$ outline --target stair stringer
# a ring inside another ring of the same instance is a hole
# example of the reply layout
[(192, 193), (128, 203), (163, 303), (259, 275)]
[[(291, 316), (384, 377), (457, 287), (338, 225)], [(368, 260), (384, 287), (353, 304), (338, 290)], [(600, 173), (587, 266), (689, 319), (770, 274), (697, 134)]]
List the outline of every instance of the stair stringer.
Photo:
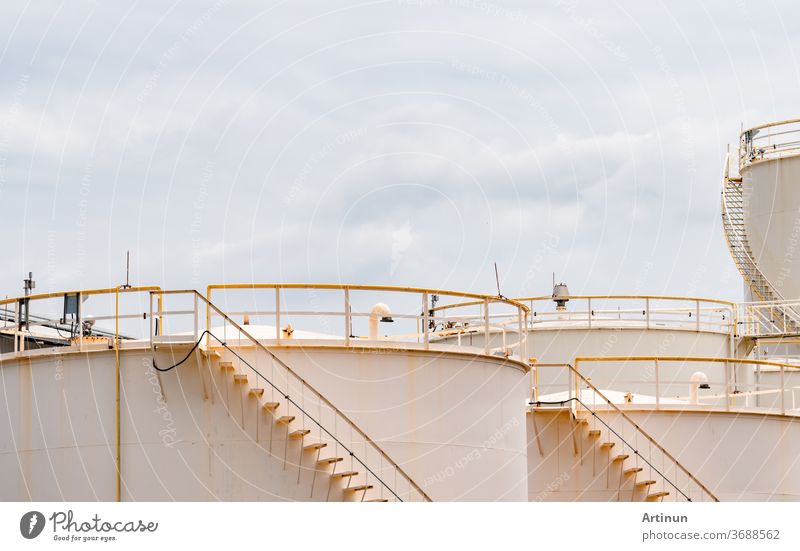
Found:
[[(258, 446), (266, 456), (280, 463), (282, 472), (304, 488), (299, 499), (315, 501), (374, 501), (395, 500), (388, 492), (345, 447), (353, 449), (355, 443), (334, 439), (319, 426), (334, 426), (333, 413), (323, 408), (316, 409), (313, 397), (302, 398), (303, 409), (316, 415), (316, 422), (297, 408), (288, 403), (276, 390), (258, 379), (253, 370), (238, 364), (236, 356), (224, 350), (216, 351), (219, 357), (208, 354), (206, 365), (209, 378), (213, 378), (217, 399), (224, 403), (229, 415), (237, 424), (244, 435)], [(301, 396), (300, 388), (288, 390), (295, 396)]]
[[(674, 491), (665, 496), (654, 497), (657, 492), (668, 492), (669, 488), (664, 489), (664, 483), (645, 486), (637, 485), (655, 477), (651, 469), (620, 442), (618, 438), (591, 417), (575, 417), (569, 408), (533, 408), (528, 412), (529, 501), (646, 501), (674, 499)], [(624, 472), (638, 468), (643, 470), (627, 474)]]

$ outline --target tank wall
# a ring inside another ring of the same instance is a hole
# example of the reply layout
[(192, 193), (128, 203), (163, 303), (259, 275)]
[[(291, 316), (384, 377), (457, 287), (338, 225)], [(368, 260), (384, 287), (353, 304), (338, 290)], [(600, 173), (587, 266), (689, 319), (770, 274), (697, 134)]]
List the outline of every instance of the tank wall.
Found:
[(706, 412), (632, 411), (628, 414), (663, 446), (680, 460), (682, 464), (717, 495), (723, 501), (800, 501), (800, 462), (796, 460), (800, 455), (800, 418), (769, 415), (716, 412), (712, 414)]
[[(730, 340), (727, 334), (676, 330), (594, 328), (589, 329), (536, 330), (529, 333), (528, 346), (529, 353), (540, 363), (573, 363), (576, 357), (615, 356), (683, 356), (728, 357), (730, 353)], [(656, 395), (656, 376), (654, 364), (649, 362), (612, 363), (599, 362), (580, 364), (581, 373), (591, 377), (594, 385), (600, 388), (651, 395)], [(698, 362), (688, 362), (684, 364), (662, 362), (659, 366), (659, 386), (662, 395), (685, 396), (689, 393), (688, 381), (693, 372), (700, 371), (706, 372), (709, 378), (724, 380), (722, 364)], [(562, 369), (542, 367), (538, 369), (539, 394), (567, 390), (568, 374)]]
[[(800, 419), (791, 417), (700, 411), (674, 411), (628, 410), (627, 414), (703, 483), (722, 501), (800, 501), (800, 463), (796, 459), (800, 450)], [(546, 411), (528, 415), (529, 447), (529, 497), (531, 501), (607, 501), (630, 497), (624, 490), (624, 477), (603, 475), (606, 463), (600, 462), (601, 469), (595, 465), (597, 451), (586, 452), (591, 443), (576, 444), (574, 434), (581, 431), (574, 428), (568, 413)], [(622, 427), (615, 414), (598, 411), (598, 415), (617, 428)], [(614, 453), (632, 453), (618, 442)], [(581, 462), (575, 450), (583, 451), (586, 455)], [(664, 465), (666, 474), (674, 471), (672, 465)], [(625, 434), (630, 438), (630, 425), (626, 424)], [(632, 458), (625, 468), (635, 466)]]
[[(282, 350), (286, 361), (356, 422), (436, 500), (525, 500), (527, 483), (524, 408), (528, 374), (503, 360), (464, 355), (368, 350), (361, 352), (325, 348)], [(149, 349), (122, 351), (120, 404), (122, 499), (144, 501), (179, 500), (310, 500), (315, 483), (300, 476), (292, 447), (301, 444), (291, 439), (286, 454), (285, 429), (266, 420), (255, 399), (248, 399), (246, 385), (234, 385), (231, 374), (195, 355), (178, 368), (162, 374), (154, 371)], [(50, 355), (2, 362), (0, 380), (9, 413), (8, 422), (0, 423), (0, 470), (0, 500), (116, 500), (115, 364), (113, 350), (83, 354)], [(269, 375), (263, 352), (252, 361)], [(179, 359), (158, 355), (159, 365), (168, 365)], [(314, 499), (326, 499), (325, 492), (312, 495)], [(254, 356), (253, 348), (242, 351)]]
[(335, 348), (286, 348), (272, 349), (290, 366), (342, 410), (390, 455), (435, 500), (504, 501), (525, 501), (527, 496), (525, 401), (528, 395), (529, 374), (501, 358), (435, 353), (385, 351), (365, 349), (361, 354)]
[(751, 248), (761, 270), (786, 300), (800, 298), (800, 157), (790, 157), (782, 159), (758, 162), (747, 167), (742, 171), (744, 198), (745, 224)]
[[(150, 349), (124, 352), (120, 353), (121, 391), (120, 413), (122, 500), (152, 501), (239, 500), (310, 500), (312, 481), (298, 477), (297, 461), (283, 462), (284, 442), (262, 427), (258, 433), (255, 402), (249, 404), (241, 395), (242, 385), (232, 385), (231, 376), (192, 357), (178, 369), (158, 375), (151, 367)], [(0, 371), (0, 390), (8, 408), (8, 419), (0, 424), (0, 470), (0, 500), (73, 501), (116, 500), (115, 364), (113, 351), (85, 354), (72, 353), (3, 361)], [(172, 358), (160, 358), (165, 365)]]

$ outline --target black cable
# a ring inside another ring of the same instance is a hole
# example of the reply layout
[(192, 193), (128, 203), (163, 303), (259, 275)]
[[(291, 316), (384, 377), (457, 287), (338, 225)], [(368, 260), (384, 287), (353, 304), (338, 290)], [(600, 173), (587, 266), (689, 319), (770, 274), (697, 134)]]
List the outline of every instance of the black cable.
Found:
[(175, 364), (167, 368), (159, 368), (156, 364), (154, 355), (152, 359), (152, 364), (153, 368), (160, 372), (166, 372), (171, 370), (181, 365), (189, 359), (194, 351), (196, 350), (202, 341), (204, 336), (207, 334), (212, 335), (208, 330), (204, 330), (197, 341), (182, 360)]

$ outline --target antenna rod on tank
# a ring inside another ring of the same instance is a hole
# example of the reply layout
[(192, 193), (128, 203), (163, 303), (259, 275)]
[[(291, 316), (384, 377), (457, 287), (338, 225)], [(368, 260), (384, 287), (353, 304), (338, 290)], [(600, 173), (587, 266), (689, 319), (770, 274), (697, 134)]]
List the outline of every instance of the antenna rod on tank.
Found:
[(130, 256), (130, 250), (126, 251), (126, 282), (123, 286), (123, 288), (131, 288), (129, 281)]
[(497, 296), (501, 298), (505, 298), (502, 294), (500, 289), (499, 276), (497, 265), (497, 262), (494, 262), (494, 267), (496, 279), (497, 295)]

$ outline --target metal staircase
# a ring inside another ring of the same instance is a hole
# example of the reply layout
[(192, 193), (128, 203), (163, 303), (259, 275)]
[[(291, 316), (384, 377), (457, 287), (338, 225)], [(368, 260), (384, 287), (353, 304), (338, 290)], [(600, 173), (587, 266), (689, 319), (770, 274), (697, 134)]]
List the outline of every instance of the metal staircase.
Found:
[(800, 323), (796, 321), (797, 315), (793, 310), (782, 307), (780, 303), (784, 302), (783, 296), (760, 269), (754, 257), (748, 237), (745, 222), (743, 185), (741, 176), (731, 176), (729, 172), (729, 158), (726, 158), (721, 196), (721, 208), (723, 227), (727, 244), (732, 257), (741, 275), (757, 300), (764, 303), (775, 303), (776, 307), (769, 307), (767, 316), (761, 315), (757, 321), (758, 327), (752, 336), (768, 335), (775, 337), (800, 334)]
[[(248, 376), (249, 364), (241, 360), (234, 349), (222, 345), (220, 350), (201, 348), (211, 378), (217, 381), (218, 391), (224, 394), (227, 409), (242, 430), (274, 458), (282, 462), (284, 473), (311, 488), (306, 497), (311, 500), (380, 502), (401, 501), (409, 497), (408, 492), (404, 495), (391, 483), (382, 479), (386, 473), (376, 472), (363, 462), (360, 454), (327, 432), (309, 415), (283, 398), (277, 400), (271, 388), (260, 385), (252, 373)], [(421, 500), (425, 500), (424, 496), (416, 496)]]
[[(151, 313), (153, 296), (189, 294), (194, 300), (195, 335), (179, 337), (151, 333), (154, 361), (153, 366), (159, 371), (168, 371), (182, 365), (193, 353), (199, 355), (217, 394), (223, 399), (228, 412), (246, 435), (265, 450), (274, 459), (281, 461), (283, 470), (311, 489), (304, 499), (326, 501), (432, 501), (425, 491), (374, 441), (357, 426), (354, 422), (272, 352), (220, 309), (196, 291), (159, 291), (151, 293)], [(155, 355), (158, 350), (169, 352), (174, 359), (176, 350), (188, 346), (192, 347), (184, 359), (167, 368), (158, 368), (155, 363)], [(200, 335), (197, 323), (199, 319), (198, 305), (205, 305), (209, 323), (211, 314), (223, 320), (222, 334), (208, 326)], [(256, 356), (244, 357), (247, 349), (255, 351)]]
[(748, 286), (759, 300), (772, 302), (782, 300), (782, 297), (761, 271), (753, 257), (745, 226), (743, 188), (741, 177), (730, 177), (726, 163), (722, 193), (722, 219), (725, 235), (729, 250), (738, 269)]
[(563, 436), (558, 446), (569, 447), (573, 456), (570, 468), (577, 485), (573, 498), (577, 501), (720, 501), (717, 496), (665, 448), (570, 364), (563, 364), (580, 387), (584, 389), (580, 394), (561, 401), (552, 402), (530, 401), (529, 414), (533, 415), (535, 437), (542, 453), (535, 415), (557, 415), (563, 422), (564, 414), (568, 415), (570, 427), (567, 431), (559, 431)]

